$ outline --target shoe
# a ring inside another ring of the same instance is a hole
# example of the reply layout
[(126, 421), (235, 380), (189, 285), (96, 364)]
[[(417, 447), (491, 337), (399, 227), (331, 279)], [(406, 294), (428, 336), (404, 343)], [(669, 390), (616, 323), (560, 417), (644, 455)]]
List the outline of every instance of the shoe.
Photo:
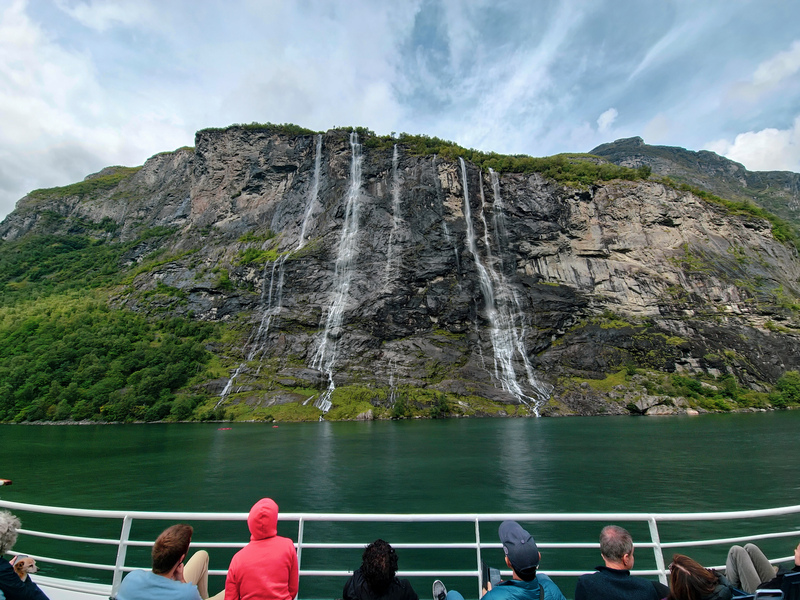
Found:
[(435, 580), (432, 585), (432, 590), (433, 600), (445, 600), (447, 594), (447, 590), (443, 582), (439, 580)]

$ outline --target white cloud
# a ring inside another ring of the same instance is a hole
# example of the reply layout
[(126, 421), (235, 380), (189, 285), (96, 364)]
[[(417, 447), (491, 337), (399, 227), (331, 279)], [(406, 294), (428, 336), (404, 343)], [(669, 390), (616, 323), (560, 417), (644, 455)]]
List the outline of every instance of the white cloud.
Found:
[(754, 102), (758, 100), (765, 95), (781, 90), (787, 85), (797, 82), (797, 74), (800, 70), (800, 40), (795, 40), (788, 49), (780, 52), (759, 64), (749, 81), (736, 83), (732, 88), (732, 92), (735, 97)]
[(716, 140), (707, 144), (705, 148), (742, 164), (749, 170), (784, 170), (800, 172), (800, 115), (789, 128), (784, 130), (769, 128), (758, 131), (752, 131), (739, 134), (732, 142), (724, 139)]
[(773, 88), (788, 78), (796, 74), (800, 69), (800, 40), (794, 42), (788, 50), (779, 53), (768, 60), (760, 64), (754, 73), (752, 81), (754, 85), (767, 88)]
[[(155, 109), (145, 103), (146, 94), (117, 93), (104, 89), (90, 55), (63, 47), (28, 17), (26, 0), (15, 0), (0, 11), (0, 113), (0, 213), (11, 211), (14, 202), (33, 189), (71, 183), (110, 164), (141, 164), (145, 158), (161, 150), (168, 150), (190, 142), (192, 132), (186, 132), (172, 115), (178, 114), (173, 105)], [(136, 110), (130, 108), (138, 103), (145, 104)]]
[(67, 0), (56, 0), (57, 7), (84, 26), (97, 31), (102, 32), (116, 25), (129, 26), (143, 24), (157, 24), (156, 12), (150, 4), (144, 0), (90, 0), (86, 2), (80, 2), (72, 3)]
[(607, 110), (601, 114), (597, 120), (598, 132), (602, 133), (606, 133), (609, 129), (616, 119), (618, 115), (618, 111), (612, 107)]

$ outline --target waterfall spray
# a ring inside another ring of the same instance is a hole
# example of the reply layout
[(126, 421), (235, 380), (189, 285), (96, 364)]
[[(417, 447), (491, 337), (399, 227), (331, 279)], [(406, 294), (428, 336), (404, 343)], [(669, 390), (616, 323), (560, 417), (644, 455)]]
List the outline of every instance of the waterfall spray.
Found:
[[(467, 234), (467, 246), (475, 262), (490, 328), (490, 336), (494, 353), (494, 373), (502, 388), (526, 405), (539, 417), (538, 407), (549, 398), (550, 391), (547, 385), (537, 380), (529, 361), (523, 340), (516, 323), (521, 317), (520, 311), (512, 311), (511, 306), (518, 303), (510, 286), (489, 266), (484, 266), (480, 258), (475, 238), (469, 196), (466, 165), (463, 158), (459, 158), (461, 168), (464, 193), (464, 212)], [(533, 396), (525, 393), (516, 376), (513, 361), (516, 353), (524, 366), (529, 387), (533, 390)], [(488, 233), (485, 233), (485, 241), (489, 252)], [(481, 210), (481, 218), (485, 227), (485, 218)]]
[(348, 299), (354, 264), (358, 252), (357, 245), (360, 205), (362, 160), (361, 146), (356, 132), (350, 132), (351, 160), (351, 180), (345, 204), (345, 214), (335, 266), (333, 286), (330, 304), (324, 317), (325, 322), (323, 333), (311, 363), (312, 367), (326, 374), (329, 383), (327, 388), (313, 404), (325, 413), (331, 408), (331, 396), (335, 388), (333, 376), (333, 369), (336, 359), (337, 348), (342, 326), (345, 306)]

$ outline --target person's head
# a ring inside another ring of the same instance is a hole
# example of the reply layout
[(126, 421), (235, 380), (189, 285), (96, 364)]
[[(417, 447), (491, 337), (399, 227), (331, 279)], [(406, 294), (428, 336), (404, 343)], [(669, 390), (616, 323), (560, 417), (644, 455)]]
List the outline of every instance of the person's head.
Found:
[(21, 524), (18, 518), (9, 512), (7, 511), (0, 511), (0, 555), (4, 554), (13, 547), (17, 538), (17, 531)]
[(794, 554), (794, 559), (795, 565), (800, 566), (800, 543), (796, 546)]
[(277, 505), (271, 498), (262, 498), (251, 507), (247, 521), (252, 541), (270, 538), (277, 535), (277, 527), (279, 510)]
[(387, 591), (398, 569), (398, 560), (397, 553), (391, 545), (382, 539), (378, 539), (366, 547), (362, 556), (361, 572), (367, 584), (375, 595), (381, 595)]
[(623, 528), (615, 525), (608, 525), (601, 530), (600, 537), (600, 548), (601, 554), (607, 566), (616, 565), (616, 568), (630, 569), (633, 565), (633, 545), (631, 536), (629, 532)]
[(535, 578), (537, 569), (541, 556), (533, 537), (515, 521), (503, 521), (500, 526), (498, 533), (503, 546), (507, 564), (522, 581), (531, 581)]
[(183, 524), (177, 524), (168, 528), (159, 535), (154, 544), (152, 551), (152, 571), (157, 574), (162, 575), (168, 573), (181, 562), (188, 552), (193, 532), (193, 528), (189, 525)]
[(675, 554), (670, 565), (670, 591), (669, 598), (673, 600), (699, 600), (713, 592), (718, 582), (717, 576), (689, 557), (679, 554)]

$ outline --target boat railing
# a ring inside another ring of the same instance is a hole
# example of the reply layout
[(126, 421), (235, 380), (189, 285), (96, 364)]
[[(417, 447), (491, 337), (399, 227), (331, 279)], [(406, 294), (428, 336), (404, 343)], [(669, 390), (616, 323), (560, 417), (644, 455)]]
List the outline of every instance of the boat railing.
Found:
[[(435, 558), (425, 563), (426, 568), (400, 570), (398, 576), (436, 579), (469, 578), (475, 581), (479, 598), (481, 564), (485, 551), (502, 548), (496, 536), (497, 523), (510, 519), (529, 525), (541, 551), (575, 553), (591, 551), (596, 562), (561, 560), (561, 565), (569, 568), (547, 569), (547, 560), (540, 570), (552, 577), (576, 577), (591, 570), (599, 560), (599, 543), (595, 541), (557, 541), (537, 536), (537, 528), (547, 523), (591, 523), (593, 532), (610, 523), (648, 530), (649, 540), (640, 533), (634, 536), (637, 560), (646, 564), (632, 572), (637, 575), (656, 577), (665, 584), (668, 573), (664, 555), (677, 549), (717, 547), (716, 556), (724, 556), (731, 544), (800, 537), (800, 505), (779, 508), (741, 511), (682, 513), (562, 513), (388, 514), (280, 513), (281, 527), (293, 527), (300, 569), (302, 596), (303, 582), (315, 578), (343, 578), (351, 575), (354, 566), (329, 568), (304, 559), (307, 553), (332, 553), (343, 550), (361, 551), (371, 538), (345, 541), (320, 539), (308, 530), (316, 523), (336, 528), (346, 523), (436, 525), (435, 538), (412, 542), (390, 541), (398, 551), (428, 551), (433, 556), (450, 552), (466, 552), (474, 557), (463, 562), (463, 568), (438, 567)], [(13, 553), (26, 553), (40, 563), (93, 572), (93, 577), (63, 578), (50, 583), (53, 587), (85, 594), (91, 592), (92, 584), (86, 579), (97, 581), (96, 594), (114, 597), (125, 573), (138, 568), (150, 568), (147, 564), (131, 565), (128, 556), (130, 549), (151, 547), (155, 539), (132, 539), (133, 523), (148, 522), (152, 531), (164, 529), (165, 523), (187, 522), (195, 526), (197, 536), (198, 523), (247, 521), (247, 512), (163, 512), (80, 509), (46, 506), (0, 500), (0, 507), (23, 515), (23, 523), (36, 520), (33, 514), (48, 515), (48, 523), (57, 523), (58, 530), (23, 527)], [(100, 546), (111, 546), (116, 549), (114, 561), (81, 560), (77, 549), (68, 556), (29, 552), (26, 547), (34, 547), (36, 538), (52, 541), (47, 548), (54, 549), (70, 543), (88, 556), (93, 554), (85, 549)], [(106, 536), (79, 535), (61, 525), (72, 517), (105, 522)], [(742, 534), (723, 537), (686, 537), (686, 532), (694, 532), (696, 524), (704, 524), (704, 531), (726, 529), (719, 526), (709, 527), (713, 522), (747, 523), (747, 527), (733, 526), (733, 532)], [(225, 549), (230, 554), (247, 544), (247, 539), (232, 541), (210, 541), (199, 537), (192, 541), (192, 549)], [(680, 524), (679, 537), (665, 536), (664, 529), (670, 524)], [(461, 524), (459, 539), (442, 539), (455, 524)], [(772, 557), (772, 563), (792, 560), (794, 555)], [(226, 569), (210, 569), (209, 575), (225, 576)], [(247, 531), (240, 524), (230, 527), (234, 531)], [(770, 531), (759, 530), (759, 525), (775, 527)], [(725, 564), (708, 565), (721, 570)], [(470, 531), (467, 538), (463, 535), (464, 527)]]

